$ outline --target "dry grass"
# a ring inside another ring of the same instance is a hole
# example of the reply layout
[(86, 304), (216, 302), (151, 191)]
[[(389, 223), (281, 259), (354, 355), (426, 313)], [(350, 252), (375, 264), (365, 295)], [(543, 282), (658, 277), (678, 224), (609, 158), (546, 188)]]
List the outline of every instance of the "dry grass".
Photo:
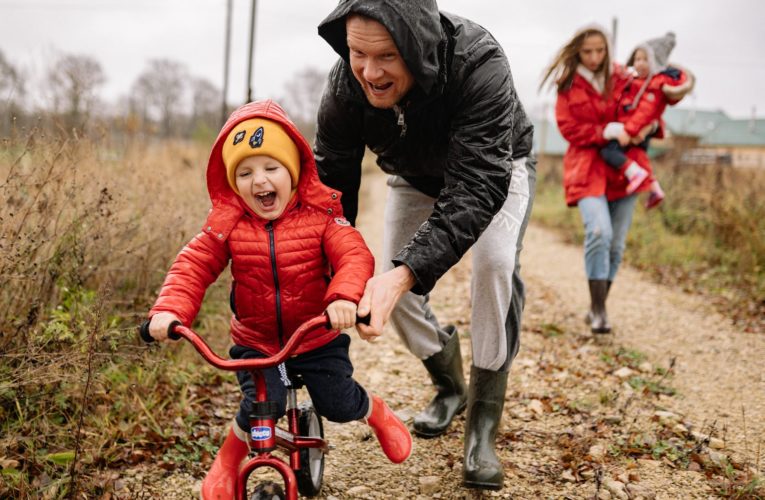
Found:
[(154, 386), (171, 377), (186, 376), (188, 372), (164, 373), (168, 355), (148, 355), (135, 339), (135, 324), (146, 310), (168, 266), (180, 247), (200, 228), (209, 205), (204, 179), (208, 147), (186, 143), (160, 144), (134, 144), (129, 148), (116, 148), (102, 134), (73, 140), (35, 129), (4, 140), (0, 152), (0, 194), (6, 205), (0, 219), (0, 400), (0, 497), (55, 498), (80, 492), (90, 498), (95, 490), (94, 470), (124, 455), (124, 448), (146, 438), (153, 408), (165, 397), (164, 405), (179, 403), (166, 389), (154, 390)]
[[(108, 281), (121, 298), (130, 299), (144, 295), (177, 249), (201, 224), (207, 205), (203, 179), (205, 151), (201, 148), (178, 144), (167, 146), (138, 145), (127, 151), (111, 150), (102, 138), (73, 140), (52, 137), (33, 131), (23, 143), (5, 142), (0, 160), (0, 192), (6, 201), (6, 208), (0, 221), (0, 241), (3, 251), (0, 263), (0, 279), (7, 284), (0, 292), (0, 324), (13, 326), (12, 336), (25, 335), (52, 303), (59, 303), (64, 289), (86, 288), (93, 290)], [(3, 348), (9, 340), (4, 328)]]

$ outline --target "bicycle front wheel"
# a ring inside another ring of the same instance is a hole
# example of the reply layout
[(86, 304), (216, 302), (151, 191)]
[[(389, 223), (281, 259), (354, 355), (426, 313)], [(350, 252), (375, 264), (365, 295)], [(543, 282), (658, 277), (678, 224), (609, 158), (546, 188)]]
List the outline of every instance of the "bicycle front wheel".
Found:
[[(296, 472), (298, 490), (303, 496), (310, 497), (316, 496), (321, 490), (323, 477), (325, 454), (321, 449), (315, 448), (300, 449), (300, 458), (301, 466)], [(298, 434), (305, 437), (324, 438), (322, 419), (310, 402), (302, 402), (298, 408)]]

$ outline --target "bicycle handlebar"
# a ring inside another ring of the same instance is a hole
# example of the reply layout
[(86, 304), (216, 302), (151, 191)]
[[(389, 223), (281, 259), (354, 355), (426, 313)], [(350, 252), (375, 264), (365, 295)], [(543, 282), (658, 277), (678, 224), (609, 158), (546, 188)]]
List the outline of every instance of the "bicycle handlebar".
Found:
[[(155, 340), (151, 335), (149, 330), (150, 320), (146, 320), (139, 326), (139, 334), (142, 340), (147, 344), (155, 342)], [(179, 334), (175, 333), (175, 327), (183, 324), (179, 321), (172, 321), (169, 326), (168, 324), (167, 335), (171, 340), (179, 340), (182, 338)]]
[[(202, 338), (201, 336), (189, 328), (184, 326), (178, 321), (172, 322), (168, 328), (168, 337), (174, 340), (184, 338), (189, 341), (201, 356), (209, 363), (219, 369), (227, 371), (246, 371), (277, 366), (290, 356), (295, 349), (296, 344), (309, 332), (323, 326), (327, 327), (330, 319), (323, 313), (303, 323), (293, 334), (281, 350), (272, 356), (266, 358), (234, 360), (222, 358), (216, 354)], [(149, 326), (150, 320), (146, 320), (141, 324), (139, 331), (141, 339), (148, 344), (156, 340), (149, 334)], [(369, 325), (370, 315), (362, 318), (357, 317), (357, 323)]]

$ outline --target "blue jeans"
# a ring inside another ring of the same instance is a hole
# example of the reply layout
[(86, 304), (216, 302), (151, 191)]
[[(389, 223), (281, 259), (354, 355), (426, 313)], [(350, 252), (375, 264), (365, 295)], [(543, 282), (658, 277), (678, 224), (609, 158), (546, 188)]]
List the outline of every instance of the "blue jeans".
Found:
[(586, 197), (579, 200), (578, 205), (583, 221), (585, 229), (584, 251), (585, 269), (588, 280), (606, 280), (613, 281), (621, 261), (625, 249), (627, 233), (632, 221), (632, 216), (637, 198), (635, 194), (614, 201), (608, 202), (605, 196), (595, 197)]

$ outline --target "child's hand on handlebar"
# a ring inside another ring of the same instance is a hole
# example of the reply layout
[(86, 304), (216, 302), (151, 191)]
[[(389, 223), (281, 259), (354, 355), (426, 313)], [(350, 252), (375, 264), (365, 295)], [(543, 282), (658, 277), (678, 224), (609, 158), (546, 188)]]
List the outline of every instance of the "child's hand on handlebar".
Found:
[(167, 312), (160, 312), (152, 316), (149, 325), (149, 333), (156, 341), (164, 342), (168, 340), (168, 326), (174, 321), (180, 321), (174, 314)]
[(349, 328), (355, 325), (356, 321), (356, 315), (357, 305), (351, 301), (339, 299), (330, 303), (326, 310), (327, 315), (333, 329), (340, 329)]

